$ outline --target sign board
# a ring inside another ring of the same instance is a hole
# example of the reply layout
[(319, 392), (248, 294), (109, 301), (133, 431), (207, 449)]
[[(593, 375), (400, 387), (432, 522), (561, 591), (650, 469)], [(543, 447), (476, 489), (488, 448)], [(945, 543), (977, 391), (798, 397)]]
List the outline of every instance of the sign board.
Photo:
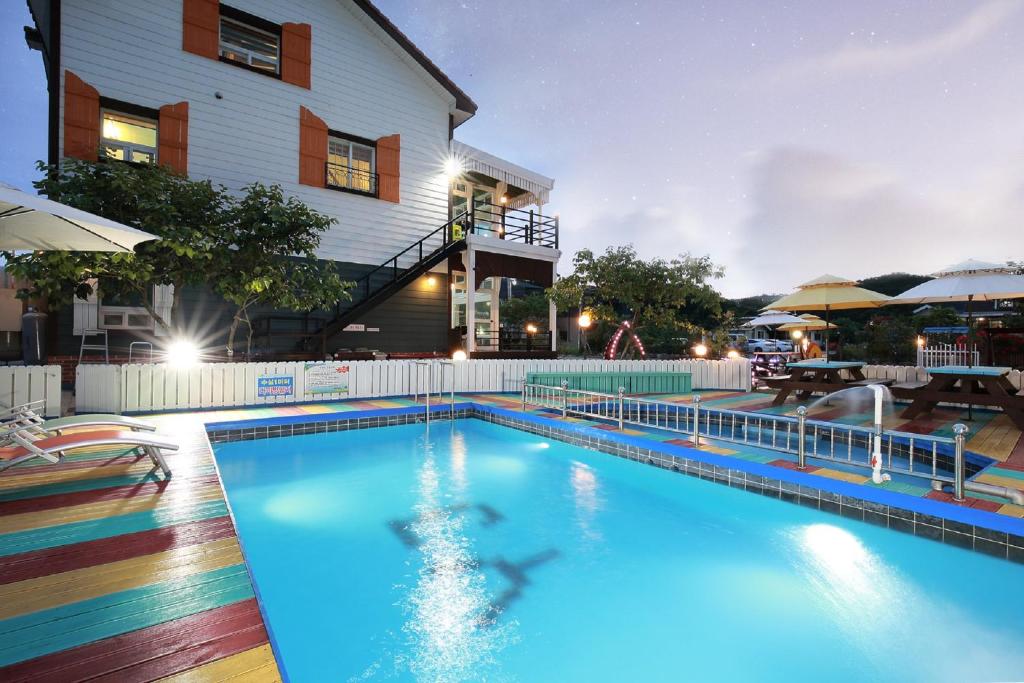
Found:
[(366, 328), (365, 324), (353, 324), (355, 323), (347, 325), (343, 328), (343, 332), (363, 332)]
[(304, 369), (305, 375), (304, 380), (305, 391), (310, 394), (348, 393), (349, 387), (350, 366), (346, 364), (324, 363), (306, 363)]
[(294, 395), (294, 378), (290, 376), (273, 376), (257, 376), (257, 397), (284, 396), (290, 396)]

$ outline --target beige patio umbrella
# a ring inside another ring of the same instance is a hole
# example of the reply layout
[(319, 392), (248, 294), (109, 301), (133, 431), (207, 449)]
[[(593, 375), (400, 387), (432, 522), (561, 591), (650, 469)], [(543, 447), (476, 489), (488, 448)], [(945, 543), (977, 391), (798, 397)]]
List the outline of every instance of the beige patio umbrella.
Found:
[(796, 330), (805, 331), (818, 331), (826, 329), (837, 329), (838, 326), (832, 323), (828, 323), (823, 319), (816, 315), (810, 314), (804, 314), (800, 316), (801, 322), (795, 322), (782, 325), (777, 329), (781, 331), (792, 331)]
[(778, 309), (792, 311), (825, 311), (825, 359), (828, 363), (828, 349), (830, 324), (829, 319), (831, 310), (847, 310), (879, 307), (886, 304), (891, 299), (886, 295), (859, 287), (857, 281), (826, 274), (798, 286), (798, 290), (769, 304), (765, 309)]

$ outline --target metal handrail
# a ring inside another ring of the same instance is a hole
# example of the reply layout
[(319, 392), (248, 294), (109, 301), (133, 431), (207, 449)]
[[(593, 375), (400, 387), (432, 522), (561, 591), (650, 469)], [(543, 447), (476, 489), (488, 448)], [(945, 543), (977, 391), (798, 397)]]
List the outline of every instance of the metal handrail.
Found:
[[(810, 419), (705, 407), (696, 396), (690, 405), (625, 395), (622, 388), (617, 395), (558, 386), (523, 383), (522, 396), (523, 411), (529, 405), (615, 422), (621, 428), (626, 424), (687, 434), (697, 441), (702, 437), (763, 448), (796, 455), (801, 466), (807, 457), (870, 470), (872, 443), (875, 432), (872, 428)], [(962, 491), (964, 474), (963, 457), (963, 434), (956, 438), (917, 434), (893, 430), (882, 430), (883, 457), (888, 471), (955, 485), (955, 489)]]
[[(378, 173), (344, 164), (325, 162), (325, 177), (327, 186), (331, 188), (339, 188), (367, 194), (375, 195), (378, 187)], [(345, 182), (339, 182), (340, 177), (344, 178)], [(366, 184), (366, 190), (361, 186)]]

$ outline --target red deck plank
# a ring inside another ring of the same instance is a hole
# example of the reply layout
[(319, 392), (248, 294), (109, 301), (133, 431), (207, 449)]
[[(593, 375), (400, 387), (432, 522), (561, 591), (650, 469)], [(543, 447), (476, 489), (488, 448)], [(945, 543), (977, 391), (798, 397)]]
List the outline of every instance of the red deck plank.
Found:
[[(173, 483), (181, 484), (183, 480), (175, 479), (141, 482), (136, 484), (114, 487), (101, 488), (39, 497), (0, 502), (0, 516), (34, 512), (91, 503), (151, 495), (163, 492)], [(213, 474), (189, 479), (190, 486), (200, 486), (204, 484), (219, 482), (217, 476)], [(175, 491), (184, 490), (185, 486), (175, 486)]]
[(25, 681), (61, 683), (75, 681), (152, 681), (268, 643), (268, 637), (255, 599), (249, 599), (154, 626), (0, 668), (0, 680), (11, 683)]
[(224, 516), (166, 527), (23, 553), (0, 558), (0, 585), (46, 575), (54, 574), (136, 557), (186, 546), (234, 536), (235, 531), (229, 517)]

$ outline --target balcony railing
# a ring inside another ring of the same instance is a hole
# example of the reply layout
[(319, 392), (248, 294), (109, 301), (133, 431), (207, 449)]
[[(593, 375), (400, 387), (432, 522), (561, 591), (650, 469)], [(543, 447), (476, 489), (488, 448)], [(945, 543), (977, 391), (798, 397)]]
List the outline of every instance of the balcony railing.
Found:
[(375, 196), (377, 194), (378, 174), (370, 171), (341, 164), (326, 162), (326, 183), (329, 188), (348, 191)]
[(472, 234), (556, 249), (559, 243), (558, 216), (543, 216), (533, 210), (510, 209), (506, 206), (486, 203), (478, 203), (453, 221), (454, 239), (461, 239), (468, 232)]

